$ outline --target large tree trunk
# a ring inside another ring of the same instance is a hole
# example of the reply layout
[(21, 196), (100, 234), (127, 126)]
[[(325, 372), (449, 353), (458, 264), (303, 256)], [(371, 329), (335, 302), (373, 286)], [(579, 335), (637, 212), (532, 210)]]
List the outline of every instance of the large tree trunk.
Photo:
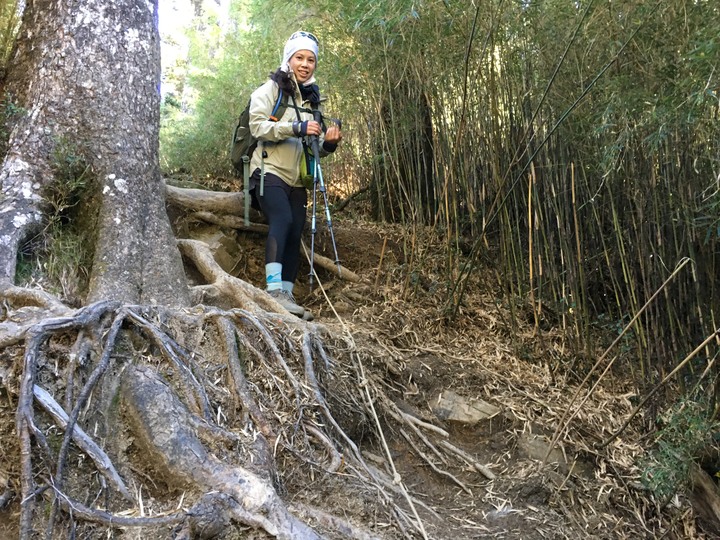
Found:
[(9, 284), (14, 280), (18, 248), (42, 223), (44, 193), (53, 182), (62, 181), (56, 173), (64, 157), (57, 154), (70, 146), (85, 162), (93, 182), (86, 197), (95, 203), (85, 207), (98, 214), (96, 219), (86, 216), (87, 223), (96, 223), (97, 238), (88, 300), (113, 299), (129, 302), (187, 305), (188, 296), (181, 264), (164, 207), (164, 190), (158, 164), (160, 56), (157, 23), (157, 3), (138, 0), (39, 0), (28, 4), (6, 89), (26, 113), (14, 127), (0, 174), (4, 198), (0, 205), (0, 214), (13, 214), (13, 220), (3, 219), (0, 225), (0, 279)]

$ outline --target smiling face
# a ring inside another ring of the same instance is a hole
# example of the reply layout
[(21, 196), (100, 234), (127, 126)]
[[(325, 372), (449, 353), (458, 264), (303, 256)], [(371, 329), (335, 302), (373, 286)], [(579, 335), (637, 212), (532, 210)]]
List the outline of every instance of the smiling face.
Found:
[(309, 80), (312, 76), (315, 70), (316, 64), (316, 58), (313, 52), (308, 50), (300, 50), (294, 53), (289, 61), (290, 69), (293, 71), (298, 82), (302, 84)]

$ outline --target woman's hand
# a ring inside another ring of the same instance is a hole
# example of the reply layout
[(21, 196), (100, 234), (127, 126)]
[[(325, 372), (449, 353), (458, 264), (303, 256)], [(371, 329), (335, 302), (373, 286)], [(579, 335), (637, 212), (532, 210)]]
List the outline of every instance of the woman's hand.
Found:
[(317, 135), (318, 136), (322, 134), (322, 129), (320, 123), (313, 121), (307, 121), (306, 135), (312, 136)]
[(334, 144), (338, 144), (342, 139), (342, 133), (340, 129), (337, 125), (332, 125), (326, 130), (324, 141), (330, 143)]
[(297, 121), (293, 122), (293, 131), (296, 136), (319, 136), (322, 132), (320, 124), (316, 121), (309, 120), (301, 122)]

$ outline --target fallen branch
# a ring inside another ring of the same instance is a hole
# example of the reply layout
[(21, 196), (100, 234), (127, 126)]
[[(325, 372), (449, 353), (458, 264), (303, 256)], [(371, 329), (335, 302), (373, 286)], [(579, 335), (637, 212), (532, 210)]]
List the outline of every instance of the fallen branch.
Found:
[[(347, 281), (358, 283), (362, 280), (358, 275), (341, 265), (338, 270), (338, 265), (331, 259), (317, 253), (314, 253), (313, 258), (313, 263), (322, 268)], [(302, 246), (309, 263), (309, 250), (303, 241)]]
[(369, 186), (364, 186), (366, 187), (361, 188), (357, 191), (353, 193), (345, 199), (336, 204), (333, 209), (337, 212), (341, 211), (351, 202), (362, 194), (369, 190)]
[(205, 211), (226, 214), (242, 215), (244, 211), (244, 194), (241, 192), (220, 192), (202, 189), (182, 188), (166, 185), (166, 201), (171, 204), (187, 209), (199, 211)]
[[(134, 498), (115, 468), (112, 462), (107, 455), (79, 426), (75, 425), (72, 434), (72, 439), (78, 446), (82, 450), (94, 461), (100, 471), (128, 501), (134, 502)], [(68, 416), (64, 409), (59, 405), (49, 393), (38, 385), (34, 385), (33, 392), (36, 399), (41, 405), (54, 419), (62, 428), (66, 428), (68, 421)]]
[(490, 469), (476, 461), (475, 459), (464, 451), (458, 448), (445, 440), (441, 440), (439, 444), (454, 453), (466, 461), (469, 465), (489, 479), (492, 480), (496, 478), (496, 476)]

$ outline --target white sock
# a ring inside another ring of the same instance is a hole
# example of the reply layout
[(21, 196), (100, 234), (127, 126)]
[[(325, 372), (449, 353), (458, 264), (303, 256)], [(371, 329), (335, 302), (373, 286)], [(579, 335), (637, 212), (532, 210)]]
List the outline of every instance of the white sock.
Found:
[(282, 289), (282, 281), (281, 277), (282, 271), (282, 264), (277, 262), (269, 263), (265, 264), (266, 280), (266, 290), (270, 291)]

